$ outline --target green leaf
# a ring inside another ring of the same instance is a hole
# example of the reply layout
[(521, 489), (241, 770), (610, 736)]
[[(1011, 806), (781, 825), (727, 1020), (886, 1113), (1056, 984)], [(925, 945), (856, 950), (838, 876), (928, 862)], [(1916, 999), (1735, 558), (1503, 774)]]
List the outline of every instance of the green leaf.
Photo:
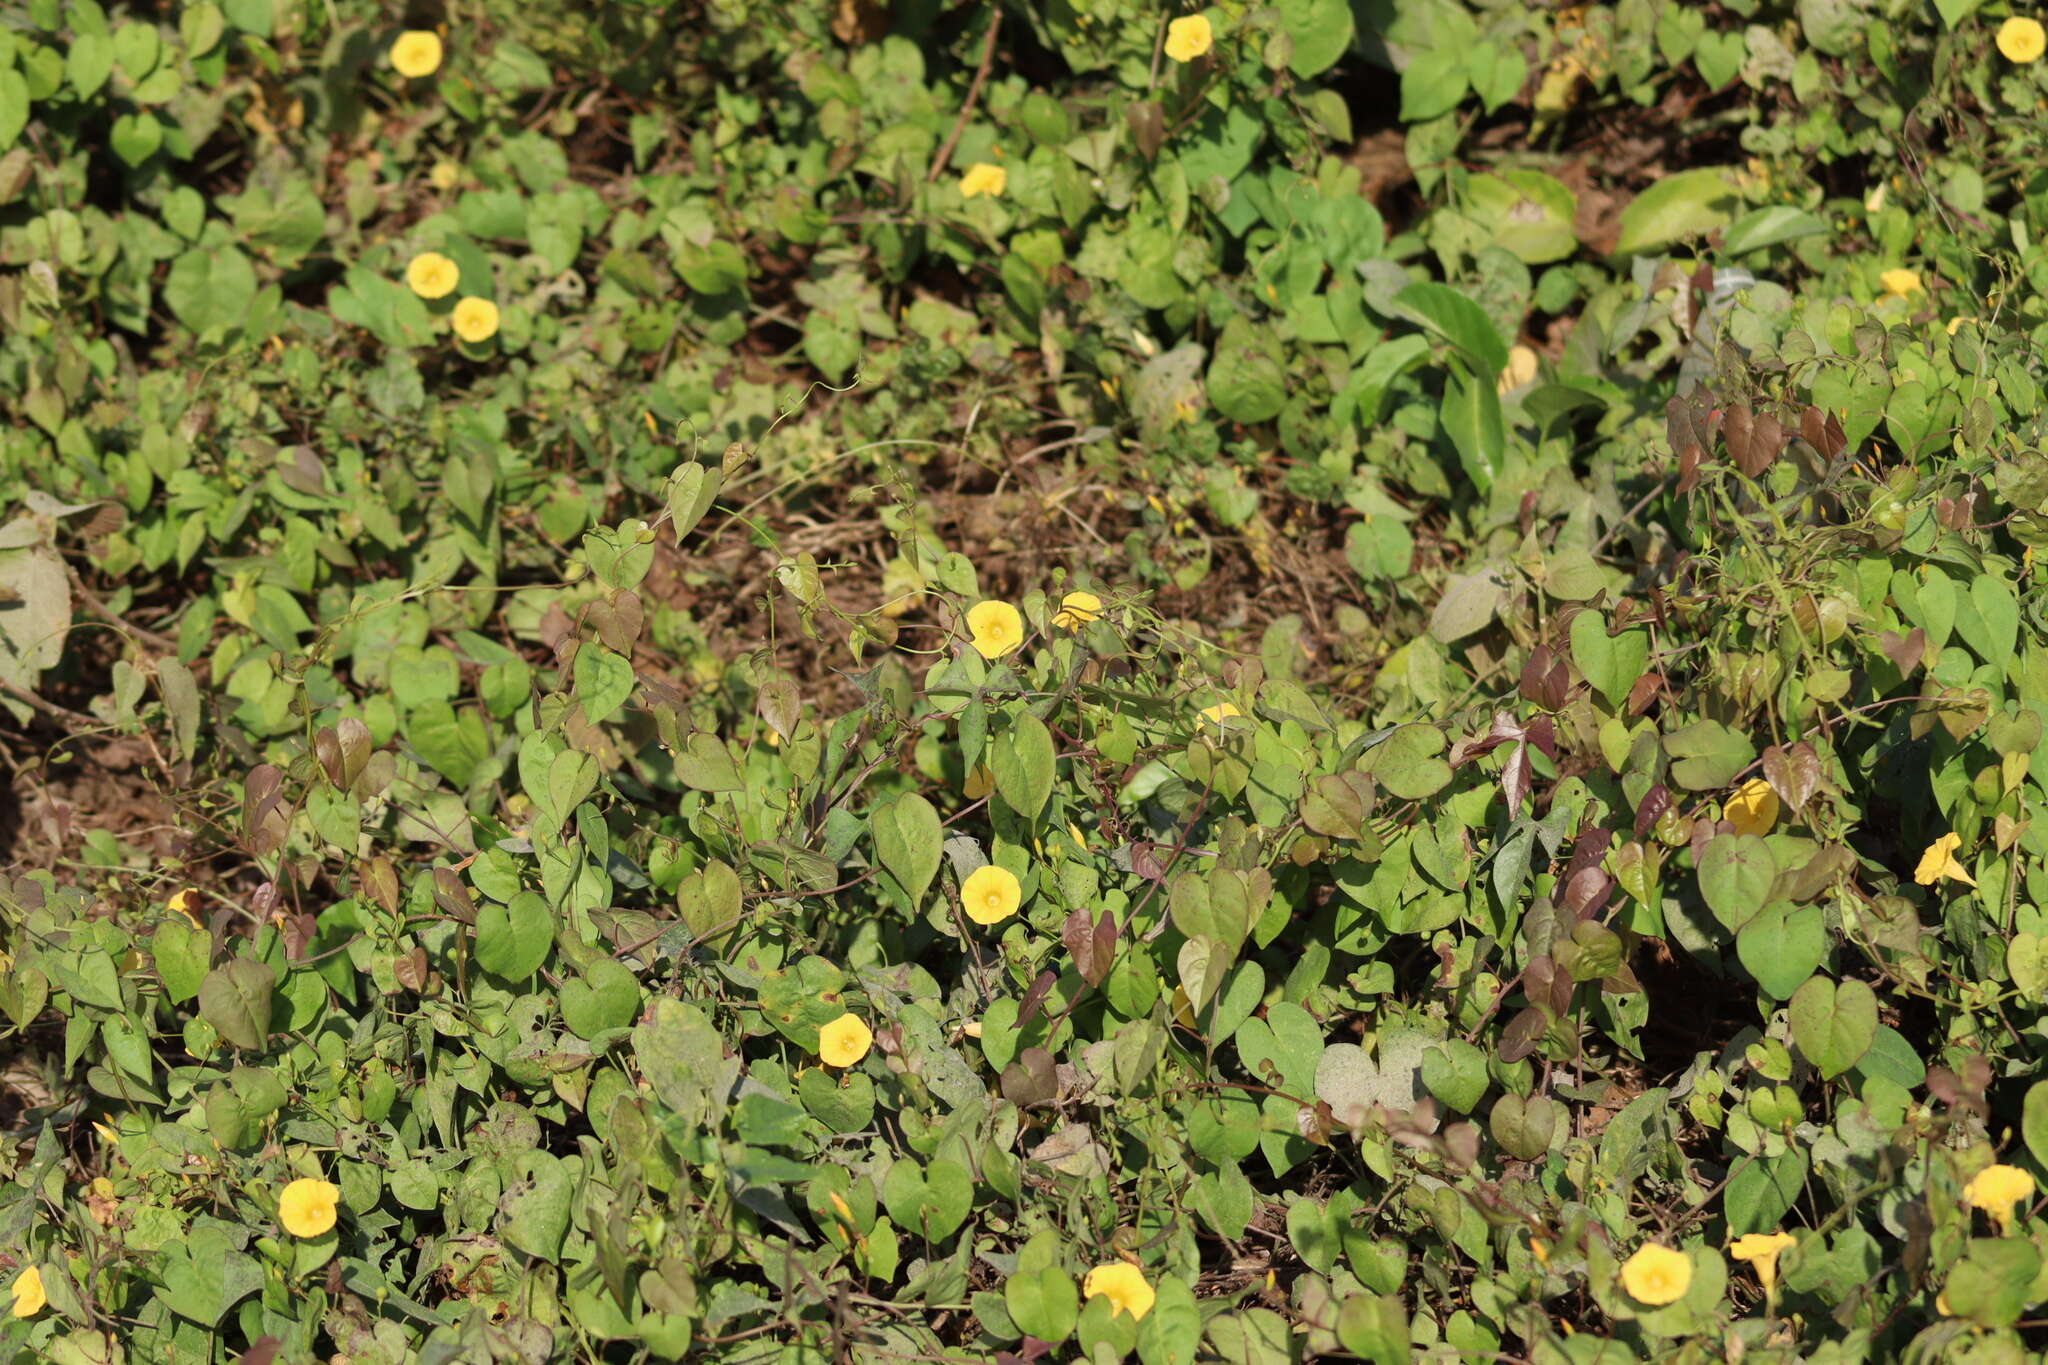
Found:
[(1671, 770), (1673, 780), (1689, 790), (1700, 791), (1725, 787), (1756, 758), (1756, 750), (1745, 735), (1716, 721), (1700, 721), (1671, 732), (1662, 740), (1665, 751), (1674, 760)]
[(578, 647), (573, 667), (575, 691), (584, 708), (586, 719), (594, 724), (609, 718), (617, 712), (631, 694), (635, 680), (630, 660), (593, 642), (586, 641)]
[[(407, 713), (403, 729), (406, 740), (423, 762), (447, 778), (458, 788), (467, 789), (477, 767), (490, 752), (489, 738), (481, 718), (472, 707), (458, 712), (445, 701), (431, 701)], [(585, 650), (597, 647), (585, 644)]]
[(26, 80), (20, 72), (10, 69), (0, 71), (0, 153), (12, 149), (25, 129), (31, 112), (31, 98)]
[(854, 1134), (866, 1129), (872, 1121), (876, 1103), (876, 1093), (872, 1080), (856, 1070), (836, 1079), (825, 1068), (813, 1067), (804, 1071), (797, 1082), (798, 1097), (808, 1111), (835, 1134)]
[(1136, 1336), (1137, 1352), (1142, 1365), (1193, 1365), (1202, 1334), (1202, 1316), (1191, 1289), (1179, 1277), (1168, 1275), (1160, 1278), (1156, 1286), (1156, 1297), (1153, 1307), (1138, 1324)]
[(1735, 220), (1724, 233), (1724, 253), (1731, 258), (1786, 242), (1829, 231), (1827, 222), (1816, 215), (1784, 205), (1774, 205), (1754, 210)]
[(714, 735), (701, 732), (691, 735), (683, 749), (674, 756), (675, 771), (679, 781), (696, 790), (710, 792), (744, 791), (745, 786), (736, 763), (728, 747)]
[(479, 909), (475, 926), (475, 961), (485, 970), (511, 981), (521, 981), (531, 976), (546, 961), (554, 944), (555, 920), (547, 902), (536, 892), (527, 891), (517, 894), (507, 906), (488, 901)]
[(1281, 17), (1281, 31), (1287, 34), (1293, 45), (1288, 67), (1297, 78), (1306, 79), (1318, 75), (1335, 64), (1350, 46), (1353, 34), (1353, 12), (1348, 0), (1279, 0), (1277, 7)]
[(714, 502), (722, 486), (723, 474), (721, 470), (692, 461), (677, 467), (670, 476), (667, 487), (666, 504), (671, 521), (671, 529), (677, 545), (698, 524)]
[(992, 747), (990, 764), (997, 792), (1008, 806), (1028, 822), (1036, 821), (1051, 795), (1056, 771), (1056, 747), (1051, 734), (1043, 722), (1029, 712), (1020, 712)]
[(583, 977), (565, 983), (559, 995), (563, 1020), (572, 1033), (589, 1041), (612, 1030), (630, 1027), (639, 1009), (641, 997), (638, 983), (632, 971), (612, 958), (599, 958), (586, 968)]
[(527, 1150), (516, 1156), (516, 1178), (509, 1184), (500, 1202), (497, 1230), (508, 1246), (543, 1261), (552, 1261), (559, 1253), (569, 1224), (574, 1184), (561, 1159), (544, 1151)]
[(1972, 579), (1968, 593), (1960, 598), (1955, 616), (1955, 628), (1980, 659), (2002, 670), (2015, 653), (2020, 619), (2019, 605), (2009, 584), (1987, 572)]
[[(906, 793), (874, 810), (869, 819), (881, 865), (902, 885), (913, 906), (921, 902), (937, 874), (942, 858), (944, 832), (937, 810), (923, 797), (915, 793)], [(898, 1224), (913, 1226), (898, 1218)]]
[(1499, 472), (1505, 452), (1505, 430), (1499, 394), (1491, 379), (1475, 378), (1455, 373), (1447, 375), (1439, 419), (1459, 456), (1464, 473), (1481, 495), (1490, 491)]
[(1708, 843), (1699, 860), (1698, 877), (1701, 894), (1716, 917), (1730, 931), (1739, 931), (1764, 907), (1776, 875), (1776, 864), (1766, 840), (1753, 835), (1719, 834)]
[(68, 81), (80, 99), (89, 99), (104, 85), (111, 73), (114, 62), (114, 47), (112, 39), (104, 33), (78, 32), (72, 39), (66, 54), (66, 73)]
[(1055, 1345), (1063, 1341), (1072, 1333), (1079, 1314), (1079, 1290), (1073, 1278), (1054, 1264), (1018, 1273), (1004, 1282), (1004, 1303), (1015, 1325), (1030, 1336)]
[(212, 946), (210, 934), (181, 920), (167, 920), (154, 931), (151, 941), (152, 955), (158, 975), (172, 1003), (182, 1003), (198, 994), (208, 973)]
[(1470, 1113), (1483, 1097), (1489, 1084), (1485, 1054), (1477, 1047), (1459, 1038), (1431, 1047), (1422, 1054), (1421, 1072), (1424, 1083), (1432, 1095), (1451, 1109), (1461, 1114)]
[(1207, 377), (1209, 397), (1217, 410), (1231, 420), (1247, 424), (1267, 421), (1280, 414), (1290, 383), (1285, 361), (1272, 332), (1239, 315), (1227, 322), (1217, 342)]
[(1434, 794), (1449, 783), (1452, 775), (1449, 763), (1436, 756), (1444, 749), (1446, 742), (1443, 732), (1434, 725), (1402, 725), (1384, 742), (1367, 751), (1358, 764), (1359, 770), (1371, 774), (1380, 787), (1401, 800), (1418, 800)]
[(1648, 632), (1641, 630), (1624, 631), (1619, 637), (1610, 635), (1604, 614), (1587, 608), (1574, 615), (1571, 630), (1571, 646), (1573, 659), (1592, 687), (1617, 711), (1625, 703), (1635, 683), (1643, 674), (1647, 666), (1650, 642)]
[(1401, 120), (1405, 123), (1427, 122), (1449, 112), (1463, 99), (1470, 86), (1464, 52), (1446, 46), (1415, 54), (1401, 75)]
[(1853, 980), (1838, 984), (1816, 975), (1794, 992), (1789, 1009), (1793, 1038), (1801, 1053), (1816, 1066), (1824, 1080), (1849, 1071), (1871, 1046), (1878, 1026), (1876, 997), (1867, 984)]
[(1725, 1200), (1730, 1236), (1775, 1229), (1800, 1195), (1808, 1172), (1808, 1157), (1804, 1150), (1795, 1146), (1776, 1158), (1758, 1156), (1741, 1161), (1729, 1180)]
[(260, 1051), (267, 1043), (272, 1013), (272, 996), (276, 983), (276, 974), (268, 965), (247, 959), (236, 959), (208, 973), (198, 992), (201, 1016), (223, 1039), (240, 1048)]
[(185, 1239), (171, 1243), (164, 1253), (160, 1271), (163, 1287), (159, 1297), (172, 1312), (211, 1330), (232, 1306), (263, 1286), (263, 1271), (254, 1259), (235, 1250), (225, 1228), (206, 1226), (194, 1229)]
[(974, 1200), (974, 1178), (960, 1163), (942, 1158), (933, 1160), (928, 1167), (911, 1158), (899, 1158), (889, 1169), (882, 1186), (881, 1198), (895, 1224), (932, 1242), (944, 1241), (965, 1222)]
[(1824, 960), (1827, 948), (1824, 913), (1819, 905), (1795, 907), (1783, 902), (1766, 906), (1740, 928), (1737, 939), (1738, 957), (1765, 992), (1776, 1000), (1787, 1000)]
[(201, 336), (216, 328), (231, 328), (247, 318), (259, 287), (252, 263), (239, 249), (230, 245), (192, 249), (174, 259), (163, 288), (163, 298), (180, 323)]
[(2023, 1104), (2022, 1132), (2027, 1148), (2038, 1164), (2048, 1165), (2048, 1081), (2037, 1081), (2028, 1088)]
[(1400, 313), (1452, 343), (1467, 359), (1480, 379), (1491, 390), (1491, 381), (1508, 363), (1509, 347), (1482, 306), (1463, 293), (1447, 285), (1427, 281), (1408, 284), (1393, 300)]
[(1690, 237), (1702, 236), (1727, 224), (1740, 201), (1719, 169), (1696, 169), (1665, 176), (1635, 198), (1620, 216), (1620, 233), (1612, 255), (1619, 256), (1651, 253)]
[(137, 167), (154, 155), (163, 143), (163, 127), (153, 115), (143, 110), (122, 115), (115, 119), (109, 134), (109, 145), (119, 158), (130, 167)]
[(1963, 1256), (1951, 1271), (1944, 1290), (1949, 1309), (1956, 1316), (1986, 1328), (2011, 1327), (2034, 1297), (2033, 1287), (2042, 1267), (2041, 1251), (2032, 1241), (2022, 1238), (1971, 1238)]
[(1509, 1092), (1496, 1101), (1489, 1117), (1489, 1128), (1495, 1140), (1509, 1155), (1521, 1160), (1535, 1160), (1548, 1150), (1558, 1124), (1558, 1106), (1546, 1097), (1538, 1095), (1526, 1098)]
[(1357, 1293), (1346, 1299), (1339, 1312), (1336, 1330), (1338, 1338), (1347, 1352), (1377, 1365), (1401, 1365), (1411, 1359), (1410, 1343), (1411, 1331), (1408, 1315), (1399, 1298), (1391, 1294)]

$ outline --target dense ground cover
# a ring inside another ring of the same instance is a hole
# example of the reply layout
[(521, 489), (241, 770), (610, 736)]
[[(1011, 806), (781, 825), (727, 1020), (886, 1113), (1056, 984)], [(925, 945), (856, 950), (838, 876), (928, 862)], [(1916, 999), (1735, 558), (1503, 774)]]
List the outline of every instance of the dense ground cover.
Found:
[(2047, 1094), (2048, 833), (2033, 759), (2048, 711), (2048, 465), (2039, 448), (2048, 279), (2044, 31), (2027, 11), (1957, 0), (1573, 6), (1316, 0), (1164, 11), (1123, 1), (425, 5), (21, 0), (0, 25), (0, 707), (0, 953), (0, 1351), (53, 1361), (1216, 1360), (2018, 1359), (2048, 1343)]

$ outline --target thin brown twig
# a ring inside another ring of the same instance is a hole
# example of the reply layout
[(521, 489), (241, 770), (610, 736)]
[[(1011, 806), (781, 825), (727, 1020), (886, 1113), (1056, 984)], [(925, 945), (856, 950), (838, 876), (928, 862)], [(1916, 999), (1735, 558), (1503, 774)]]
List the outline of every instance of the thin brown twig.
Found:
[(0, 680), (0, 689), (48, 715), (77, 725), (98, 727), (105, 723), (97, 718), (60, 706), (10, 681)]
[(992, 66), (1003, 12), (1000, 6), (992, 7), (990, 21), (979, 65), (973, 77), (961, 110), (948, 136), (935, 157), (928, 175), (928, 183), (934, 182), (943, 174), (971, 116)]
[(93, 614), (131, 634), (137, 639), (158, 650), (175, 652), (179, 647), (175, 640), (137, 625), (112, 611), (85, 583), (76, 569), (67, 562), (65, 566), (74, 590)]

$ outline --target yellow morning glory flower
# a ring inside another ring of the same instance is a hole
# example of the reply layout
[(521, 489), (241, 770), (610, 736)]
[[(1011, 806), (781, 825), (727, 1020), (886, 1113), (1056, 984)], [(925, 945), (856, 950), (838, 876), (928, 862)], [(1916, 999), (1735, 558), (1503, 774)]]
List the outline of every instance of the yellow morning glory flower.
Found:
[(1058, 611), (1053, 618), (1053, 623), (1056, 627), (1067, 630), (1076, 630), (1100, 617), (1103, 604), (1098, 595), (1084, 591), (1074, 591), (1065, 595)]
[(11, 1284), (12, 1316), (23, 1319), (34, 1316), (48, 1303), (39, 1267), (31, 1265), (20, 1273)]
[(857, 1016), (849, 1012), (821, 1027), (818, 1052), (823, 1062), (836, 1067), (848, 1067), (860, 1061), (870, 1050), (873, 1038), (872, 1030)]
[(960, 182), (960, 187), (963, 198), (971, 199), (983, 195), (998, 197), (1005, 192), (1007, 181), (1007, 171), (1002, 167), (987, 163), (973, 163), (963, 175)]
[(279, 1201), (279, 1219), (288, 1233), (301, 1238), (316, 1238), (330, 1231), (336, 1224), (340, 1191), (336, 1185), (328, 1181), (303, 1178), (290, 1182), (281, 1193)]
[(1734, 1260), (1751, 1264), (1760, 1284), (1767, 1296), (1774, 1295), (1775, 1291), (1778, 1258), (1783, 1252), (1796, 1246), (1796, 1239), (1788, 1233), (1778, 1231), (1767, 1234), (1753, 1233), (1737, 1238), (1730, 1246), (1729, 1253)]
[(1692, 1260), (1686, 1253), (1653, 1243), (1645, 1243), (1621, 1267), (1622, 1287), (1638, 1302), (1654, 1306), (1670, 1304), (1682, 1298), (1690, 1287), (1693, 1275)]
[(431, 251), (422, 253), (412, 259), (406, 270), (407, 285), (421, 298), (432, 300), (439, 299), (454, 291), (460, 279), (459, 269), (453, 261), (444, 255)]
[(1017, 877), (1005, 869), (991, 864), (978, 869), (967, 878), (961, 888), (962, 904), (969, 918), (982, 925), (992, 925), (1000, 922), (1016, 912), (1021, 902), (1021, 885)]
[(1169, 24), (1164, 49), (1165, 55), (1177, 62), (1186, 63), (1204, 55), (1212, 49), (1214, 40), (1213, 26), (1205, 15), (1197, 14), (1175, 19)]
[(1996, 44), (2002, 55), (2012, 62), (2024, 64), (2038, 60), (2048, 48), (2048, 33), (2040, 22), (2030, 17), (2015, 16), (2005, 19), (1996, 36)]
[(395, 40), (390, 50), (390, 58), (395, 69), (408, 78), (421, 78), (432, 74), (440, 67), (443, 57), (443, 44), (438, 35), (427, 30), (411, 30), (403, 33)]
[(1125, 1262), (1113, 1262), (1090, 1269), (1083, 1282), (1083, 1298), (1107, 1297), (1112, 1306), (1112, 1317), (1126, 1312), (1135, 1320), (1142, 1320), (1156, 1302), (1156, 1291), (1146, 1280), (1140, 1268)]
[(1980, 1171), (1964, 1186), (1963, 1197), (1965, 1205), (1985, 1210), (2002, 1233), (2010, 1231), (2013, 1222), (2015, 1205), (2033, 1197), (2037, 1188), (2033, 1177), (2023, 1169), (2003, 1164), (1993, 1164)]
[(1775, 824), (1780, 812), (1779, 798), (1766, 779), (1754, 778), (1746, 782), (1723, 804), (1723, 816), (1733, 825), (1739, 834), (1761, 836), (1768, 834)]
[(1920, 275), (1916, 271), (1901, 268), (1884, 271), (1880, 276), (1880, 282), (1886, 294), (1897, 297), (1902, 297), (1922, 290)]
[(499, 326), (500, 314), (497, 305), (489, 300), (473, 296), (462, 299), (454, 308), (451, 319), (454, 331), (464, 342), (481, 343), (495, 335)]
[(1023, 618), (1015, 605), (999, 600), (989, 600), (979, 604), (966, 613), (971, 645), (987, 659), (994, 660), (1016, 650), (1023, 641)]
[(1973, 876), (1954, 855), (1956, 849), (1960, 847), (1961, 839), (1957, 833), (1951, 832), (1942, 836), (1926, 849), (1916, 869), (1915, 880), (1920, 885), (1932, 885), (1944, 877), (1961, 881), (1972, 887), (1976, 886)]

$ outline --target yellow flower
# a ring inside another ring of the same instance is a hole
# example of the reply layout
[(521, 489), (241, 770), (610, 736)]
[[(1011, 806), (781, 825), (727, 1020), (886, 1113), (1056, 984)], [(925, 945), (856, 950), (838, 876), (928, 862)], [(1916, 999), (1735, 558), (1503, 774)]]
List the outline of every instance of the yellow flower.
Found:
[(1978, 321), (1973, 315), (1959, 315), (1950, 319), (1946, 325), (1946, 334), (1951, 337), (1955, 336), (1963, 323)]
[(1639, 1302), (1655, 1306), (1670, 1304), (1682, 1298), (1690, 1287), (1693, 1271), (1691, 1258), (1685, 1253), (1653, 1243), (1645, 1243), (1621, 1267), (1622, 1284), (1627, 1293)]
[(1963, 1193), (1965, 1205), (1985, 1210), (2002, 1233), (2009, 1231), (2012, 1225), (2015, 1205), (2033, 1197), (2036, 1187), (2033, 1177), (2023, 1169), (2003, 1164), (1993, 1164), (1983, 1169), (1966, 1184)]
[(1177, 62), (1186, 63), (1204, 55), (1212, 49), (1214, 40), (1213, 27), (1205, 15), (1197, 14), (1176, 19), (1169, 24), (1164, 49), (1166, 55)]
[(1995, 41), (1999, 50), (2008, 60), (2021, 64), (2030, 63), (2040, 58), (2048, 47), (2048, 33), (2040, 22), (2030, 17), (2015, 16), (2005, 20), (1998, 31)]
[(1723, 805), (1723, 817), (1733, 824), (1739, 834), (1761, 836), (1768, 834), (1775, 824), (1780, 812), (1780, 801), (1768, 782), (1761, 778), (1754, 778), (1743, 784)]
[(1550, 1242), (1545, 1237), (1531, 1233), (1531, 1253), (1540, 1265), (1547, 1268), (1550, 1262)]
[(1511, 348), (1508, 363), (1500, 372), (1497, 378), (1497, 391), (1503, 395), (1530, 382), (1536, 377), (1538, 366), (1538, 355), (1532, 348), (1518, 344)]
[(1233, 703), (1225, 701), (1204, 709), (1199, 713), (1202, 719), (1212, 722), (1220, 726), (1225, 719), (1241, 717), (1241, 712)]
[(205, 928), (194, 909), (199, 895), (197, 888), (187, 887), (173, 894), (167, 902), (167, 908), (185, 917), (197, 928)]
[(987, 796), (994, 790), (994, 779), (991, 769), (985, 764), (977, 764), (966, 776), (963, 786), (964, 794), (971, 800), (979, 800)]
[(314, 1238), (324, 1235), (336, 1226), (339, 1192), (337, 1185), (327, 1181), (301, 1178), (288, 1184), (282, 1192), (279, 1201), (279, 1218), (285, 1229), (295, 1237)]
[(1735, 1260), (1751, 1264), (1767, 1297), (1775, 1292), (1778, 1259), (1781, 1253), (1796, 1246), (1796, 1238), (1779, 1230), (1768, 1234), (1754, 1233), (1737, 1238), (1730, 1246), (1729, 1253)]
[(1065, 594), (1060, 608), (1053, 618), (1053, 624), (1061, 629), (1075, 630), (1098, 619), (1101, 615), (1102, 601), (1097, 595), (1084, 591), (1076, 591)]
[(453, 189), (460, 181), (462, 174), (462, 166), (455, 161), (444, 159), (437, 162), (429, 174), (429, 181), (435, 188), (444, 192)]
[(454, 331), (463, 341), (480, 344), (495, 335), (499, 326), (499, 308), (490, 300), (472, 296), (463, 298), (453, 309), (451, 320)]
[(994, 197), (1001, 196), (1006, 189), (1007, 173), (1004, 168), (992, 164), (979, 162), (971, 165), (961, 178), (960, 187), (963, 198), (971, 199), (983, 195)]
[(1880, 276), (1880, 282), (1886, 294), (1897, 297), (1902, 297), (1922, 289), (1920, 277), (1916, 271), (1902, 268), (1884, 271)]
[(420, 78), (433, 74), (441, 64), (443, 56), (443, 45), (438, 35), (430, 31), (410, 30), (400, 34), (390, 49), (390, 58), (394, 67), (403, 75), (410, 78)]
[(857, 1016), (849, 1012), (821, 1027), (818, 1052), (823, 1062), (836, 1067), (849, 1067), (860, 1061), (870, 1050), (873, 1038), (872, 1030)]
[(991, 600), (982, 602), (968, 612), (967, 619), (972, 646), (987, 659), (994, 660), (1014, 651), (1022, 644), (1024, 620), (1016, 607), (1004, 601)]
[(1083, 1281), (1083, 1298), (1107, 1297), (1112, 1305), (1112, 1316), (1128, 1312), (1134, 1320), (1142, 1320), (1154, 1305), (1157, 1294), (1138, 1267), (1124, 1262), (1114, 1262), (1091, 1268)]
[(409, 287), (420, 297), (431, 300), (444, 297), (456, 289), (460, 276), (459, 269), (453, 261), (438, 252), (424, 252), (414, 258), (407, 266), (406, 277)]
[(1021, 886), (1017, 877), (1006, 869), (991, 864), (978, 869), (967, 878), (961, 889), (963, 906), (969, 918), (982, 925), (995, 925), (1017, 912), (1021, 901)]
[(1970, 873), (1953, 855), (1961, 843), (1960, 835), (1952, 832), (1939, 837), (1924, 853), (1915, 871), (1915, 881), (1921, 885), (1932, 885), (1944, 877), (1961, 881), (1973, 887), (1977, 885)]
[(21, 1272), (12, 1283), (11, 1289), (13, 1298), (12, 1313), (14, 1317), (23, 1319), (34, 1316), (47, 1304), (47, 1296), (40, 1273), (39, 1267), (32, 1265)]

